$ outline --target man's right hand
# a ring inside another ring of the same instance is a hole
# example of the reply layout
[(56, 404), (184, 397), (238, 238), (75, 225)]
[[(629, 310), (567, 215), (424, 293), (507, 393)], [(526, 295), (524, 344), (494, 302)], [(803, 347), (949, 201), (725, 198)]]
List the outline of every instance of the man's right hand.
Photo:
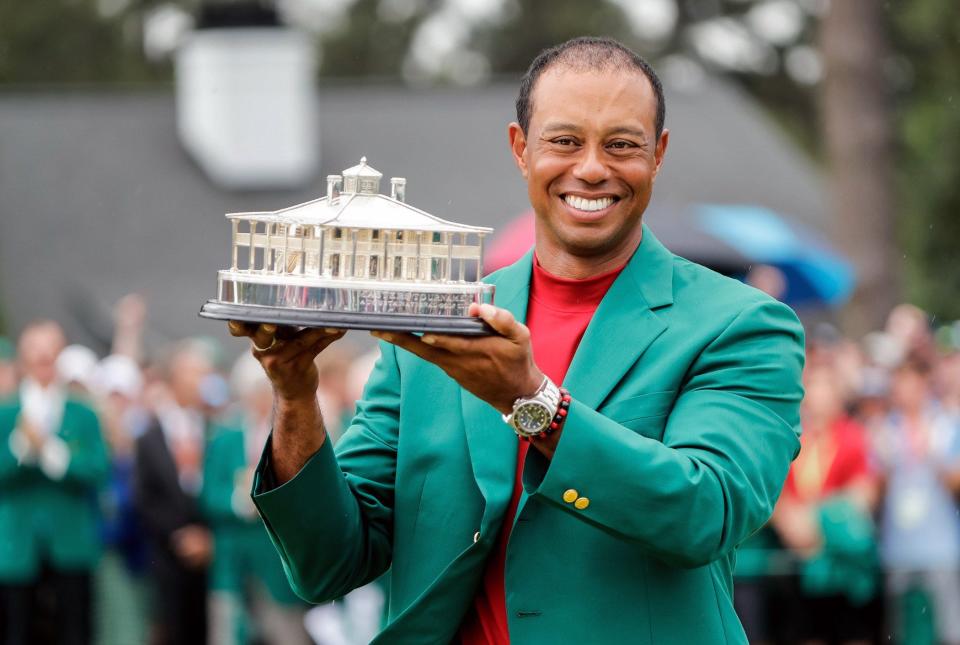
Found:
[(345, 330), (304, 328), (298, 331), (293, 328), (266, 323), (260, 324), (231, 321), (227, 325), (231, 335), (239, 337), (247, 336), (251, 339), (253, 355), (262, 365), (273, 386), (276, 398), (287, 401), (314, 400), (318, 385), (318, 373), (314, 360), (321, 351), (345, 334)]
[(275, 479), (281, 485), (297, 474), (309, 458), (319, 450), (326, 437), (317, 399), (318, 373), (314, 360), (323, 349), (346, 333), (343, 329), (318, 329), (308, 328), (297, 331), (291, 328), (267, 324), (253, 324), (231, 321), (227, 324), (233, 336), (248, 336), (252, 342), (254, 355), (262, 365), (273, 386), (275, 398), (275, 409), (270, 458)]

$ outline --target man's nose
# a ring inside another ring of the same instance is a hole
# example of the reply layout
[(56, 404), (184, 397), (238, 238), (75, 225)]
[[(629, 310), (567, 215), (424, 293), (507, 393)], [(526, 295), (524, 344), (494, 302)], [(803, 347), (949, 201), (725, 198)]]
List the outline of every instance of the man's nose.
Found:
[(601, 156), (602, 152), (590, 147), (585, 147), (582, 151), (580, 158), (573, 171), (574, 177), (589, 184), (597, 184), (607, 179), (609, 175), (609, 170), (603, 161)]

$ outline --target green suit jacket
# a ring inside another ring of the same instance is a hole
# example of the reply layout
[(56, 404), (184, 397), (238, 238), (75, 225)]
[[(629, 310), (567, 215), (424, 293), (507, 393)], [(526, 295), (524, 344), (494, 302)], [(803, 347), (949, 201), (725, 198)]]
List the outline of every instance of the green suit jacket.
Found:
[(248, 517), (237, 514), (233, 502), (235, 489), (247, 470), (244, 431), (236, 427), (217, 426), (205, 451), (203, 486), (200, 495), (201, 506), (214, 534), (214, 557), (209, 576), (211, 589), (242, 594), (252, 577), (264, 585), (274, 601), (287, 605), (299, 605), (300, 601), (291, 590), (280, 561), (263, 525), (256, 516)]
[(62, 478), (58, 480), (51, 479), (36, 465), (20, 465), (10, 449), (10, 436), (14, 429), (21, 410), (20, 400), (14, 399), (0, 404), (0, 582), (29, 582), (38, 576), (43, 560), (60, 571), (89, 571), (97, 563), (101, 550), (98, 520), (97, 492), (107, 477), (109, 465), (107, 453), (96, 414), (88, 405), (76, 399), (67, 399), (57, 436), (64, 441), (70, 452), (69, 464)]
[[(549, 462), (533, 449), (524, 463), (522, 497), (509, 542), (505, 570), (507, 616), (512, 643), (746, 643), (732, 603), (732, 573), (736, 547), (768, 519), (798, 447), (803, 331), (791, 309), (759, 292), (670, 254), (645, 227), (642, 243), (603, 299), (577, 350), (564, 382), (574, 398), (554, 458)], [(440, 369), (404, 351), (384, 343), (353, 422), (333, 452), (328, 440), (294, 479), (268, 492), (263, 485), (263, 461), (254, 482), (255, 499), (296, 592), (312, 601), (334, 598), (393, 567), (388, 623), (378, 643), (449, 643), (471, 602), (505, 516), (515, 473), (517, 440), (495, 409), (462, 389)], [(491, 276), (498, 304), (525, 320), (533, 253)], [(583, 511), (563, 499), (569, 488), (591, 501)]]

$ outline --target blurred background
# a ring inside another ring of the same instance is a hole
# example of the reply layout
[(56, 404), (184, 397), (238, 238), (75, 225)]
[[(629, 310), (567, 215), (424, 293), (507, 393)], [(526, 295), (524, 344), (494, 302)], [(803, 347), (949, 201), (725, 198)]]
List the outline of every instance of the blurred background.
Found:
[[(740, 549), (737, 606), (752, 642), (960, 642), (960, 260), (960, 96), (960, 6), (952, 0), (434, 0), (49, 0), (0, 3), (0, 337), (0, 391), (12, 397), (0, 419), (0, 630), (5, 642), (199, 642), (366, 642), (377, 627), (389, 590), (385, 580), (329, 606), (304, 608), (285, 589), (278, 561), (245, 500), (250, 471), (270, 417), (262, 380), (222, 325), (197, 318), (200, 305), (215, 295), (216, 271), (229, 265), (228, 211), (274, 210), (319, 197), (324, 177), (356, 164), (362, 154), (381, 172), (408, 178), (407, 201), (445, 219), (495, 228), (485, 261), (489, 270), (516, 260), (532, 243), (532, 215), (505, 138), (520, 75), (539, 50), (578, 35), (614, 36), (650, 59), (664, 82), (670, 145), (645, 221), (672, 251), (769, 292), (797, 309), (809, 332), (803, 448), (771, 524)], [(323, 359), (320, 397), (332, 427), (345, 423), (376, 353), (363, 333), (352, 333)], [(64, 535), (81, 547), (61, 550)]]

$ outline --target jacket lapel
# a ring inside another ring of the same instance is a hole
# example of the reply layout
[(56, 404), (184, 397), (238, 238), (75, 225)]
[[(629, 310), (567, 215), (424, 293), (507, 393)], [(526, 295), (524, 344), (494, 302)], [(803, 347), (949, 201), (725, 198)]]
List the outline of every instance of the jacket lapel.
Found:
[[(499, 412), (469, 392), (461, 389), (461, 403), (465, 429), (474, 477), (486, 503), (480, 527), (481, 534), (486, 534), (491, 525), (498, 525), (508, 505), (513, 488), (517, 457), (517, 438), (504, 423)], [(526, 318), (533, 253), (532, 248), (525, 256), (499, 273), (495, 281), (496, 289), (494, 302), (499, 307), (507, 309), (522, 323)]]
[(599, 305), (578, 347), (564, 381), (572, 396), (589, 407), (597, 409), (650, 344), (666, 329), (667, 325), (652, 311), (673, 304), (673, 257), (644, 224), (641, 244)]

